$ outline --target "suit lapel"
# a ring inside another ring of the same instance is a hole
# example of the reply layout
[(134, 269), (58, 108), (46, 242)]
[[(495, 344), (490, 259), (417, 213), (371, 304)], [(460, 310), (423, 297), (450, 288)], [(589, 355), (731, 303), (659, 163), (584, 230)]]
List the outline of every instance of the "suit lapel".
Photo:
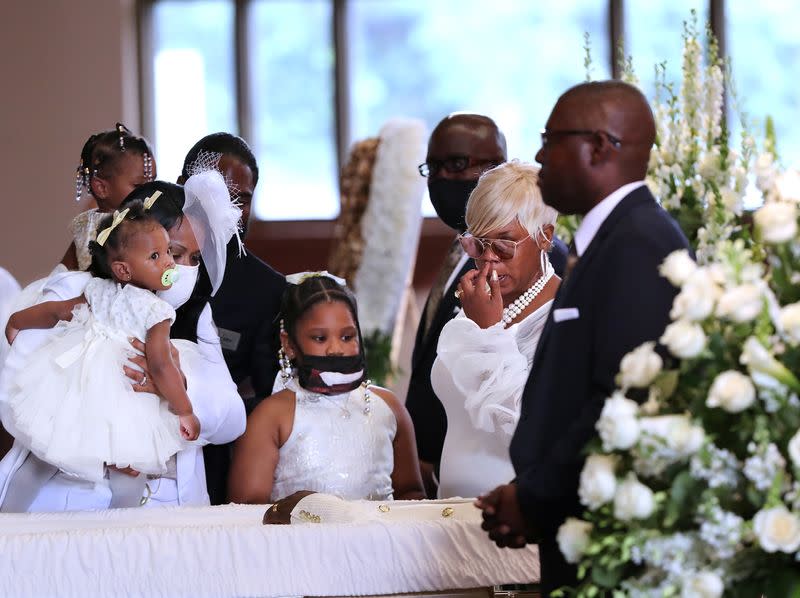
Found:
[[(551, 310), (541, 336), (534, 358), (532, 372), (540, 361), (540, 354), (546, 347), (553, 324), (553, 312), (565, 304), (572, 292), (580, 283), (581, 275), (589, 266), (608, 236), (614, 229), (619, 221), (637, 205), (648, 202), (656, 202), (646, 185), (634, 190), (623, 199), (619, 203), (603, 222), (584, 253), (578, 260), (570, 274), (568, 280), (564, 281), (558, 290)], [(529, 376), (529, 382), (535, 377)]]

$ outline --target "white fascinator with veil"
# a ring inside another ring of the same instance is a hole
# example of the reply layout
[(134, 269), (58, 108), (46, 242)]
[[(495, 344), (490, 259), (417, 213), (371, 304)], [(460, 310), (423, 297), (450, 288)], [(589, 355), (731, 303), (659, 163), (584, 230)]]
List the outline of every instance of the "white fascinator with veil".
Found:
[(226, 181), (217, 168), (222, 154), (201, 151), (197, 159), (188, 169), (190, 175), (184, 185), (186, 199), (183, 209), (184, 216), (189, 219), (198, 242), (203, 261), (211, 282), (213, 295), (217, 292), (223, 280), (227, 256), (227, 245), (234, 236), (237, 240), (240, 256), (244, 249), (240, 236), (242, 211), (237, 200), (237, 190), (230, 181)]

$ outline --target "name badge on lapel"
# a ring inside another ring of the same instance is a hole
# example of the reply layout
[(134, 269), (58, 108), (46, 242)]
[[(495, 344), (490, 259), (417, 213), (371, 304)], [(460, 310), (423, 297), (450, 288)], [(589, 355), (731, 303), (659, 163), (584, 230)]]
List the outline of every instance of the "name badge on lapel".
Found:
[(565, 308), (555, 309), (553, 312), (553, 319), (554, 323), (557, 323), (570, 320), (578, 319), (580, 316), (578, 308), (572, 307), (570, 308)]
[(220, 339), (220, 343), (223, 350), (236, 351), (239, 345), (241, 337), (241, 333), (229, 330), (219, 327), (218, 331)]

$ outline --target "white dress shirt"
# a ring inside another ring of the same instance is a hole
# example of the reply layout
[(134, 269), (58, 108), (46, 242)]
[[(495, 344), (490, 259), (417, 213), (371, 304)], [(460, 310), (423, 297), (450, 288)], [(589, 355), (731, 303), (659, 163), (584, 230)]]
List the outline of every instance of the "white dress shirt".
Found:
[(588, 247), (603, 223), (616, 206), (628, 195), (636, 189), (645, 185), (645, 181), (636, 181), (622, 186), (613, 192), (596, 205), (586, 214), (581, 223), (574, 236), (575, 246), (578, 257), (582, 256)]

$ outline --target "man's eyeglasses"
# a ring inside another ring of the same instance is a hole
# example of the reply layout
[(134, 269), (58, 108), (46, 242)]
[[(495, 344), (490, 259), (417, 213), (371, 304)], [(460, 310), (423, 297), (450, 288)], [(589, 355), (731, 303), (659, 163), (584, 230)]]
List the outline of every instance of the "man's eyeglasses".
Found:
[(541, 132), (541, 144), (543, 148), (547, 146), (554, 139), (561, 136), (588, 135), (601, 135), (606, 137), (615, 148), (620, 148), (623, 142), (617, 137), (603, 130), (573, 129), (553, 130), (543, 129)]
[(487, 165), (484, 170), (497, 166), (503, 162), (501, 161), (488, 159), (478, 160), (474, 160), (467, 156), (453, 156), (443, 160), (429, 160), (417, 166), (421, 176), (426, 177), (436, 176), (442, 169), (452, 174), (462, 172), (470, 168)]
[(465, 252), (470, 258), (477, 259), (481, 257), (485, 252), (487, 248), (490, 248), (497, 258), (502, 261), (507, 261), (513, 259), (518, 245), (530, 239), (530, 235), (518, 241), (502, 239), (492, 239), (476, 237), (469, 233), (465, 233), (459, 236), (459, 240)]

